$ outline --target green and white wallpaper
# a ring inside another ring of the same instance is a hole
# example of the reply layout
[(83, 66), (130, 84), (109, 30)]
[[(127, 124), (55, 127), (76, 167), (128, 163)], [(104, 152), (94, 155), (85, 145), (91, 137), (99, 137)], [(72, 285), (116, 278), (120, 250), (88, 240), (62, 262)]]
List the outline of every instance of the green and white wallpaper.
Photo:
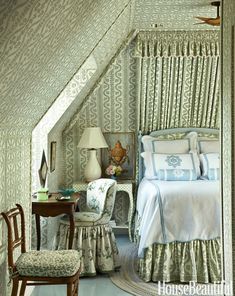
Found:
[[(15, 206), (15, 203), (19, 203), (23, 205), (25, 213), (27, 239), (26, 243), (29, 247), (29, 239), (31, 215), (31, 210), (30, 203), (31, 199), (30, 194), (30, 148), (31, 144), (30, 135), (21, 131), (17, 130), (14, 132), (5, 131), (0, 131), (0, 212)], [(1, 295), (7, 295), (7, 290), (6, 282), (8, 281), (7, 270), (7, 256), (6, 251), (7, 235), (3, 220), (0, 217), (0, 279), (1, 277), (0, 286)]]
[[(1, 59), (0, 76), (0, 147), (1, 151), (0, 158), (0, 211), (8, 209), (18, 202), (22, 204), (26, 213), (28, 226), (31, 212), (31, 205), (30, 201), (31, 195), (31, 134), (33, 129), (70, 80), (77, 72), (89, 56), (99, 44), (103, 44), (104, 51), (102, 55), (113, 53), (119, 46), (130, 30), (131, 26), (130, 10), (133, 1), (125, 0), (98, 1), (88, 0), (22, 0), (10, 1), (0, 0), (0, 55)], [(6, 273), (7, 267), (6, 258), (5, 231), (0, 223), (0, 290), (5, 296), (8, 279)], [(112, 42), (107, 43), (107, 33), (111, 30), (119, 33), (112, 35)], [(30, 231), (27, 227), (27, 237), (30, 238)], [(115, 25), (122, 20), (123, 26)], [(96, 57), (99, 61), (98, 51)], [(124, 15), (120, 20), (119, 15)]]
[[(106, 33), (129, 2), (129, 0), (108, 1), (78, 0), (53, 0), (7, 1), (1, 0), (1, 8), (0, 12), (1, 26), (0, 52), (1, 58), (0, 77), (1, 100), (0, 119), (1, 125), (14, 127), (12, 123), (22, 126), (28, 125), (32, 128), (38, 120), (50, 106), (72, 77), (90, 54), (95, 46), (104, 38)], [(10, 101), (12, 104), (12, 108), (7, 107)]]
[(135, 131), (136, 127), (136, 60), (133, 56), (134, 46), (133, 42), (131, 45), (125, 48), (110, 66), (108, 71), (94, 91), (83, 103), (68, 125), (63, 134), (63, 139), (65, 146), (65, 175), (66, 185), (71, 186), (74, 180), (78, 180), (83, 178), (83, 173), (87, 157), (87, 150), (78, 150), (77, 145), (80, 138), (85, 127), (90, 126), (100, 126), (103, 132), (121, 132)]
[[(99, 81), (108, 64), (119, 48), (125, 41), (132, 28), (149, 28), (151, 23), (156, 19), (152, 8), (156, 1), (152, 0), (145, 1), (135, 0), (70, 0), (0, 0), (0, 56), (1, 60), (0, 75), (0, 211), (8, 209), (18, 202), (24, 206), (28, 226), (31, 218), (31, 158), (32, 154), (31, 139), (33, 129), (76, 74), (81, 68), (89, 57), (93, 55), (98, 68), (56, 124), (50, 125), (49, 142), (53, 140), (57, 142), (58, 151), (56, 169), (48, 178), (53, 189), (57, 189), (63, 179), (66, 186), (71, 186), (72, 182), (83, 177), (83, 171), (86, 161), (86, 151), (79, 151), (76, 145), (85, 127), (91, 125), (98, 125), (105, 131), (135, 131), (137, 124), (136, 112), (137, 106), (137, 62), (133, 57), (134, 47), (133, 42), (123, 50), (111, 64), (103, 78)], [(7, 271), (5, 237), (6, 233), (0, 221), (0, 290), (3, 295), (7, 295)], [(173, 15), (181, 10), (182, 0), (177, 0)], [(159, 1), (158, 13), (161, 13), (161, 7), (166, 1)], [(30, 239), (30, 229), (27, 227), (27, 239)], [(39, 138), (38, 146), (44, 147), (45, 141), (42, 145)], [(181, 20), (177, 20), (176, 25), (180, 25)], [(142, 13), (145, 7), (146, 13)], [(190, 15), (194, 15), (193, 9)], [(36, 165), (34, 171), (38, 171)], [(46, 127), (45, 133), (49, 132)], [(98, 80), (98, 85), (94, 86)]]

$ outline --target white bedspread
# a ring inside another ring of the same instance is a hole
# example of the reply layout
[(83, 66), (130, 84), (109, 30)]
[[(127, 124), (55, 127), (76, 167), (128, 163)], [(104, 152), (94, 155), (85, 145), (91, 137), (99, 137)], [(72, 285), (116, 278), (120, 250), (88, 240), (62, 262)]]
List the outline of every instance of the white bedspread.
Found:
[(194, 181), (164, 181), (143, 179), (139, 185), (137, 201), (137, 209), (140, 220), (139, 230), (140, 240), (138, 255), (142, 257), (144, 248), (151, 246), (154, 243), (167, 243), (175, 241), (184, 242), (200, 239), (206, 240), (220, 237), (220, 204), (219, 181), (198, 180)]

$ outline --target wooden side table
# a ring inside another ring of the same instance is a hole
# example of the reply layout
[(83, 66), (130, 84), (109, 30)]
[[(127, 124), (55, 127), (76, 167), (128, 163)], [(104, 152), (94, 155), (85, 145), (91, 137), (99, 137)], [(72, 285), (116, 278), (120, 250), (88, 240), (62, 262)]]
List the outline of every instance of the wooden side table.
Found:
[[(133, 184), (131, 180), (124, 181), (124, 180), (122, 181), (117, 181), (117, 191), (123, 191), (127, 193), (129, 198), (129, 202), (128, 219), (128, 229), (129, 237), (130, 241), (132, 241), (131, 228), (132, 219), (133, 215)], [(87, 189), (88, 183), (80, 181), (78, 181), (73, 183), (73, 188), (77, 191), (86, 191)]]
[(60, 201), (56, 200), (56, 196), (60, 196), (62, 195), (58, 193), (54, 193), (48, 200), (44, 201), (39, 201), (36, 199), (32, 199), (32, 214), (35, 214), (36, 225), (37, 239), (37, 250), (40, 250), (41, 235), (40, 228), (40, 216), (47, 217), (54, 217), (62, 214), (66, 214), (69, 215), (70, 225), (69, 245), (69, 249), (72, 249), (73, 239), (75, 226), (74, 217), (74, 213), (76, 209), (79, 198), (79, 194), (78, 193), (74, 193), (68, 201)]

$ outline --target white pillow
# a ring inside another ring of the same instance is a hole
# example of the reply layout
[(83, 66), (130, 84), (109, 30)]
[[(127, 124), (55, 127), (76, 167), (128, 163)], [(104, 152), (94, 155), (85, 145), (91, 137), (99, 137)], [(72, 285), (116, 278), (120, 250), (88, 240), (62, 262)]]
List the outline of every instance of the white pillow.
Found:
[(145, 177), (149, 179), (170, 180), (168, 181), (178, 180), (182, 181), (191, 180), (196, 180), (200, 172), (199, 161), (197, 153), (190, 153), (184, 154), (180, 153), (168, 154), (162, 154), (154, 153), (148, 151), (140, 154), (144, 159), (145, 169), (146, 167), (145, 173)]
[(218, 140), (198, 140), (199, 152), (200, 153), (219, 153), (220, 151), (220, 145)]
[(193, 151), (197, 149), (197, 133), (193, 132), (190, 132), (186, 137), (182, 139), (172, 140), (159, 140), (154, 137), (150, 136), (147, 135), (142, 137), (142, 142), (144, 147), (144, 151), (147, 151), (159, 153), (189, 153), (189, 151), (193, 150)]
[(202, 177), (206, 179), (213, 180), (218, 180), (219, 178), (219, 172), (220, 162), (219, 153), (204, 153), (200, 154), (200, 160), (202, 172)]

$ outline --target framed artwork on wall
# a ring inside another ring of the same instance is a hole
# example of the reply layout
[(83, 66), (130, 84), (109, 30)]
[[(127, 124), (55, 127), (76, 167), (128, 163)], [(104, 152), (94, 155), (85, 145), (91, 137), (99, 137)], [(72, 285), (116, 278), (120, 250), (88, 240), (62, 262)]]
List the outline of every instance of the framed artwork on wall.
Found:
[(117, 176), (117, 180), (135, 180), (135, 161), (136, 157), (135, 148), (135, 132), (107, 132), (103, 134), (109, 147), (106, 149), (101, 149), (101, 156), (102, 176), (107, 178), (110, 175), (107, 175), (106, 170), (109, 165), (117, 166), (121, 166), (122, 170), (121, 175)]
[(50, 151), (50, 172), (53, 172), (55, 170), (56, 158), (56, 142), (54, 141), (51, 142)]
[(44, 188), (46, 183), (47, 174), (48, 170), (48, 167), (45, 155), (45, 151), (43, 150), (42, 156), (41, 163), (40, 167), (38, 171), (40, 183), (41, 187)]

